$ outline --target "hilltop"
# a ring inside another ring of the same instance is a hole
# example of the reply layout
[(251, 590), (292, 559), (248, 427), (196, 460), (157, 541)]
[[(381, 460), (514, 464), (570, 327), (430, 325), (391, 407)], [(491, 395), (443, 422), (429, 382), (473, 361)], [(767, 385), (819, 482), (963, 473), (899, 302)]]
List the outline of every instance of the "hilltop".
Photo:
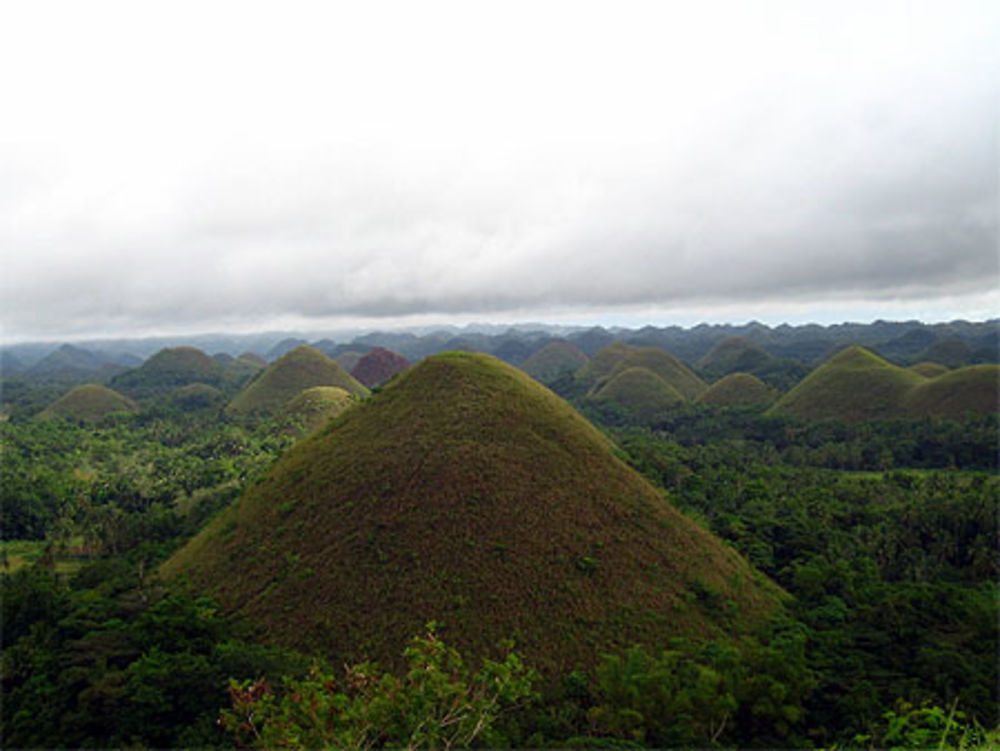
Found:
[(935, 378), (949, 372), (949, 368), (943, 364), (927, 361), (923, 361), (907, 368), (914, 372), (929, 378)]
[(779, 394), (755, 376), (747, 373), (730, 373), (714, 383), (696, 399), (700, 403), (719, 406), (764, 405), (773, 402)]
[(407, 369), (410, 365), (409, 361), (404, 357), (386, 348), (376, 347), (362, 357), (351, 370), (351, 375), (362, 384), (369, 388), (382, 384), (394, 375)]
[(163, 349), (145, 361), (138, 367), (114, 377), (110, 382), (110, 386), (135, 399), (142, 399), (167, 393), (180, 387), (194, 383), (203, 383), (223, 390), (227, 384), (226, 366), (193, 346)]
[(815, 419), (837, 419), (851, 421), (901, 416), (904, 412), (904, 398), (909, 390), (926, 381), (924, 376), (892, 364), (874, 353), (860, 346), (853, 346), (840, 351), (813, 371), (799, 384), (785, 395), (769, 410), (769, 414), (801, 417)]
[(238, 394), (234, 397), (226, 409), (230, 414), (274, 413), (305, 389), (317, 386), (337, 386), (354, 395), (365, 396), (369, 391), (347, 373), (338, 363), (314, 348), (307, 346), (300, 346), (283, 355), (264, 370)]
[(701, 358), (696, 363), (697, 368), (706, 376), (715, 379), (735, 372), (750, 373), (760, 368), (766, 367), (773, 359), (761, 346), (745, 337), (735, 336), (723, 338), (718, 342)]
[(41, 419), (64, 418), (64, 419), (97, 422), (113, 412), (138, 412), (138, 407), (132, 400), (109, 388), (96, 384), (84, 384), (74, 388), (51, 404), (37, 416)]
[(558, 340), (548, 343), (525, 359), (520, 366), (523, 371), (542, 383), (550, 383), (563, 376), (576, 371), (588, 362), (587, 356), (578, 348), (566, 341)]
[(498, 639), (514, 636), (527, 660), (547, 671), (593, 666), (599, 654), (635, 642), (664, 647), (672, 636), (744, 631), (779, 609), (779, 591), (753, 572), (742, 558), (666, 501), (662, 494), (616, 457), (613, 444), (569, 405), (517, 369), (487, 355), (452, 353), (430, 357), (399, 376), (382, 390), (288, 451), (267, 475), (161, 567), (167, 579), (185, 574), (198, 589), (216, 597), (226, 612), (248, 617), (266, 641), (317, 651), (344, 661), (371, 659), (398, 664), (399, 645), (431, 619), (444, 623), (445, 638), (476, 656), (488, 654)]

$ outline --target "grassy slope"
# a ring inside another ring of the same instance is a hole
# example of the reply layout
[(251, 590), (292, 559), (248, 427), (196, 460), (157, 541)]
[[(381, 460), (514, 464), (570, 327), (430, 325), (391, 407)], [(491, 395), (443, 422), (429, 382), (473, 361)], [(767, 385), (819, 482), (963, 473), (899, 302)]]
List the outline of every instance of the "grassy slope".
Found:
[(398, 662), (398, 648), (430, 618), (444, 622), (446, 638), (480, 655), (501, 639), (514, 635), (527, 658), (548, 670), (591, 664), (602, 651), (634, 641), (657, 645), (678, 634), (744, 629), (778, 607), (779, 591), (753, 573), (743, 559), (666, 502), (658, 491), (614, 456), (612, 444), (569, 405), (518, 370), (486, 355), (452, 353), (430, 357), (397, 378), (385, 389), (291, 449), (260, 482), (162, 567), (166, 577), (188, 574), (196, 585), (215, 594), (227, 610), (245, 614), (260, 626), (264, 639), (318, 650), (344, 660), (367, 658)]
[(369, 391), (353, 378), (336, 362), (315, 348), (301, 346), (283, 355), (233, 398), (226, 410), (234, 414), (261, 413), (276, 412), (303, 390), (316, 386), (336, 386), (358, 396), (366, 395)]
[(756, 404), (767, 404), (773, 402), (777, 396), (777, 392), (769, 387), (757, 377), (746, 373), (731, 373), (712, 384), (709, 388), (698, 397), (697, 402), (721, 406), (732, 406)]
[(744, 372), (763, 366), (773, 359), (770, 355), (754, 342), (744, 337), (727, 337), (716, 343), (697, 363), (697, 367), (703, 372), (717, 376), (738, 372)]
[(53, 403), (39, 414), (40, 419), (63, 418), (85, 420), (95, 422), (114, 412), (129, 411), (135, 412), (139, 409), (133, 401), (113, 390), (97, 384), (85, 384), (74, 388)]
[(521, 365), (521, 369), (537, 380), (543, 383), (549, 383), (567, 373), (571, 373), (576, 371), (587, 363), (588, 359), (584, 353), (576, 347), (568, 342), (560, 341), (554, 341), (547, 344), (527, 358)]
[(634, 347), (615, 341), (599, 352), (579, 371), (576, 379), (590, 387), (590, 393), (595, 394), (614, 376), (630, 368), (641, 367), (649, 369), (678, 391), (686, 399), (694, 399), (707, 388), (705, 383), (677, 358), (665, 350), (655, 347)]
[(686, 400), (677, 390), (654, 372), (644, 367), (630, 367), (618, 373), (607, 381), (602, 388), (589, 398), (599, 402), (613, 402), (635, 418), (650, 419), (659, 412)]
[(817, 368), (783, 397), (768, 411), (772, 414), (817, 419), (861, 420), (900, 416), (904, 413), (903, 399), (910, 389), (926, 381), (925, 377), (892, 364), (866, 349), (855, 346), (843, 350)]
[(968, 412), (987, 414), (998, 411), (1000, 366), (985, 364), (960, 368), (919, 384), (904, 397), (905, 412), (913, 416), (945, 416), (956, 417)]
[(312, 432), (326, 425), (330, 419), (336, 417), (355, 403), (355, 397), (342, 388), (333, 386), (317, 386), (302, 391), (289, 402), (282, 411), (282, 415), (299, 421), (302, 425), (306, 432)]

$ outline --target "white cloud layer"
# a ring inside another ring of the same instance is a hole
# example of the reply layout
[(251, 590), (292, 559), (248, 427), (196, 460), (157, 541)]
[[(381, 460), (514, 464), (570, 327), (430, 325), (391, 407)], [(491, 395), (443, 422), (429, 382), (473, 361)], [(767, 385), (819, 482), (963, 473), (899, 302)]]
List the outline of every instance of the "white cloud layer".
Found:
[(719, 319), (797, 310), (803, 315), (969, 315), (1000, 309), (997, 249), (1000, 13), (994, 3), (662, 3), (233, 3), (40, 2), (9, 4), (0, 23), (0, 239), (4, 337), (263, 326), (289, 320), (305, 323), (500, 317), (610, 319), (635, 311)]

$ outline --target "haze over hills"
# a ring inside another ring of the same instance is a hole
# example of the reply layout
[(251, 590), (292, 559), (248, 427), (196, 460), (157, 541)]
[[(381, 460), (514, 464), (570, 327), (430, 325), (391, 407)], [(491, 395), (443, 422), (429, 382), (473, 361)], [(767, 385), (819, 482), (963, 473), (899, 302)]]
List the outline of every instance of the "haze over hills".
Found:
[(389, 664), (398, 661), (398, 645), (432, 619), (443, 623), (447, 639), (476, 655), (487, 655), (498, 639), (516, 636), (519, 651), (546, 671), (593, 663), (603, 651), (636, 642), (662, 646), (673, 635), (740, 632), (780, 609), (778, 591), (758, 578), (738, 555), (670, 505), (659, 492), (614, 456), (611, 443), (565, 402), (515, 368), (486, 355), (453, 353), (427, 358), (318, 433), (294, 446), (262, 480), (161, 568), (165, 577), (189, 576), (195, 586), (217, 598), (226, 611), (248, 616), (268, 641), (318, 650), (341, 659), (374, 658)]

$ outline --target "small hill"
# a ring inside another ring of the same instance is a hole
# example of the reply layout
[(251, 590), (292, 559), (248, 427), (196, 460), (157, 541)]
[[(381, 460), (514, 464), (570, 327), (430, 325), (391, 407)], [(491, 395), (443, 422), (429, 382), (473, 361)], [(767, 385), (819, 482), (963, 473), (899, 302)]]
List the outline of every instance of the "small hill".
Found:
[(756, 376), (745, 373), (730, 373), (714, 383), (696, 399), (699, 403), (720, 406), (766, 405), (771, 403), (777, 398), (778, 392), (768, 386)]
[(1000, 366), (985, 364), (964, 367), (938, 376), (919, 384), (904, 397), (904, 406), (907, 413), (915, 417), (958, 417), (969, 412), (983, 414), (996, 413), (1000, 408)]
[(342, 388), (331, 386), (319, 386), (306, 389), (293, 398), (281, 411), (282, 416), (300, 425), (307, 434), (325, 426), (332, 418), (337, 416), (356, 403), (356, 398)]
[(361, 358), (351, 371), (351, 375), (358, 381), (369, 388), (382, 384), (394, 375), (407, 369), (410, 364), (406, 358), (388, 349), (381, 347), (376, 347)]
[(949, 372), (949, 368), (942, 364), (928, 361), (924, 361), (911, 366), (907, 369), (931, 379)]
[(867, 349), (857, 346), (851, 346), (839, 352), (817, 368), (785, 395), (769, 410), (769, 414), (792, 416), (814, 419), (833, 419), (851, 421), (902, 416), (904, 398), (910, 389), (926, 381), (925, 377), (890, 363)]
[(24, 377), (35, 382), (69, 384), (74, 383), (103, 381), (128, 368), (108, 355), (69, 344), (63, 344), (24, 371)]
[(298, 338), (290, 337), (282, 340), (271, 347), (265, 355), (265, 359), (269, 362), (273, 362), (291, 351), (300, 347), (308, 345), (308, 341)]
[(627, 416), (641, 420), (651, 420), (666, 410), (686, 400), (679, 392), (650, 369), (643, 367), (629, 367), (608, 380), (597, 392), (587, 398), (602, 405), (612, 403), (624, 412)]
[(368, 394), (368, 390), (342, 369), (336, 362), (314, 348), (307, 346), (301, 346), (284, 355), (266, 369), (244, 389), (234, 397), (226, 409), (230, 414), (275, 413), (305, 389), (317, 386), (337, 386), (353, 394), (361, 396)]
[(245, 361), (257, 365), (262, 368), (267, 366), (267, 360), (259, 354), (249, 351), (241, 354), (235, 359)]
[(564, 340), (551, 341), (529, 356), (521, 365), (521, 369), (541, 383), (550, 383), (565, 375), (575, 372), (588, 362), (588, 358), (579, 348)]
[(661, 648), (674, 636), (743, 631), (781, 608), (779, 591), (753, 572), (741, 557), (666, 501), (664, 495), (616, 457), (611, 442), (561, 399), (517, 369), (485, 354), (448, 353), (427, 358), (322, 430), (292, 446), (267, 475), (161, 567), (168, 580), (185, 574), (196, 588), (216, 598), (226, 612), (248, 617), (265, 641), (319, 652), (349, 662), (368, 658), (399, 665), (399, 645), (431, 619), (443, 623), (444, 636), (476, 659), (488, 654), (499, 639), (514, 636), (526, 659), (546, 672), (594, 666), (601, 653), (635, 642)]
[(192, 383), (176, 390), (169, 395), (169, 402), (174, 406), (184, 411), (194, 411), (221, 407), (226, 401), (225, 393), (214, 387), (203, 383)]
[(166, 394), (180, 387), (194, 383), (202, 383), (222, 389), (226, 380), (224, 373), (225, 366), (197, 348), (186, 347), (164, 348), (148, 359), (140, 366), (119, 375), (112, 379), (109, 385), (134, 399), (139, 399)]
[(696, 364), (700, 371), (713, 379), (733, 373), (750, 373), (766, 366), (774, 359), (760, 346), (746, 337), (734, 336), (724, 338), (715, 344)]
[(705, 383), (677, 358), (665, 350), (655, 347), (635, 347), (619, 342), (614, 342), (599, 352), (577, 372), (577, 380), (583, 385), (589, 387), (591, 395), (596, 394), (609, 379), (629, 368), (640, 367), (649, 369), (675, 389), (686, 399), (690, 400), (695, 398), (708, 387)]
[(119, 393), (102, 385), (92, 384), (85, 384), (76, 387), (58, 399), (37, 416), (42, 419), (65, 418), (63, 419), (97, 422), (113, 412), (137, 412), (138, 408), (135, 402)]

